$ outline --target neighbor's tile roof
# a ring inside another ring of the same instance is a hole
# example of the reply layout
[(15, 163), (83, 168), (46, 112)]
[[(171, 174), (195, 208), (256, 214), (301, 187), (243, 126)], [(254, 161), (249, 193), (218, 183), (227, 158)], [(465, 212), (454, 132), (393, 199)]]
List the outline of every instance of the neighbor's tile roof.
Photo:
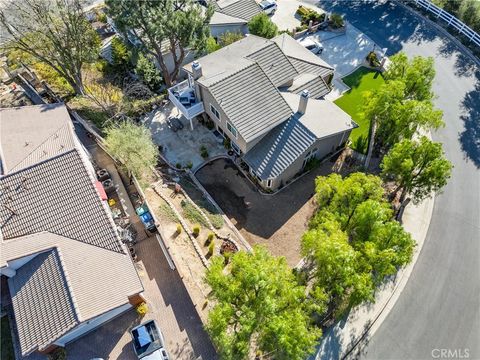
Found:
[(245, 24), (248, 22), (247, 20), (231, 16), (223, 13), (219, 11), (215, 11), (210, 20), (209, 26), (220, 26), (225, 25), (238, 24), (240, 25)]
[(8, 279), (20, 347), (21, 352), (25, 355), (35, 350), (43, 350), (60, 337), (79, 323), (73, 300), (70, 293), (68, 283), (59, 254), (55, 248), (37, 255), (30, 261), (17, 270), (16, 275)]
[(77, 150), (70, 151), (19, 171), (0, 178), (0, 230), (5, 240), (42, 231), (50, 231), (66, 237), (118, 252), (124, 252), (116, 233), (113, 222), (107, 213), (81, 157)]
[(73, 130), (69, 115), (64, 104), (53, 104), (29, 106), (24, 107), (0, 109), (0, 160), (4, 174), (16, 171), (57, 155), (73, 149), (75, 146)]
[(288, 57), (295, 68), (299, 73), (304, 73), (317, 74), (323, 77), (324, 76), (331, 74), (333, 74), (333, 70), (322, 66), (317, 64), (311, 63), (307, 61), (291, 57)]
[(218, 0), (213, 2), (216, 10), (233, 17), (244, 19), (248, 21), (252, 19), (256, 15), (262, 12), (261, 8), (259, 6), (255, 0)]
[(282, 173), (303, 153), (316, 141), (316, 137), (310, 130), (293, 116), (289, 120), (278, 126), (269, 133), (245, 155), (244, 160), (255, 172), (261, 179), (266, 180), (270, 178), (275, 178)]
[[(56, 249), (60, 255), (63, 271), (67, 278), (68, 288), (72, 300), (75, 306), (78, 321), (82, 322), (91, 319), (108, 311), (128, 303), (129, 296), (139, 293), (143, 290), (141, 282), (129, 254), (120, 253), (72, 239), (49, 232), (41, 232), (0, 242), (0, 267), (5, 266), (10, 261), (41, 252)], [(36, 302), (46, 297), (37, 297), (35, 293), (30, 293), (29, 297), (25, 296), (26, 301)], [(43, 291), (49, 291), (49, 280), (43, 279)], [(20, 322), (17, 327), (26, 326)], [(25, 306), (33, 306), (36, 304), (25, 304)], [(37, 321), (32, 316), (32, 322)], [(17, 272), (23, 270), (23, 266)], [(56, 315), (52, 314), (53, 320)]]
[(246, 141), (250, 141), (264, 133), (285, 120), (291, 115), (291, 109), (268, 77), (258, 64), (254, 63), (252, 65), (209, 87), (212, 94), (237, 130), (243, 137)]
[(298, 74), (296, 70), (290, 61), (283, 53), (276, 43), (272, 42), (266, 46), (247, 56), (247, 57), (256, 61), (268, 76), (276, 87), (281, 86), (290, 81)]

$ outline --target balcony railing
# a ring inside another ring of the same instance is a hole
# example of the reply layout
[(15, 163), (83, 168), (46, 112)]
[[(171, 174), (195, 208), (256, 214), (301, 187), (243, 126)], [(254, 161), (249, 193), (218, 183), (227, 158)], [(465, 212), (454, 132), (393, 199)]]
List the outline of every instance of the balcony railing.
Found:
[(202, 102), (198, 101), (195, 93), (195, 89), (191, 87), (189, 82), (190, 81), (186, 80), (168, 89), (169, 97), (170, 101), (175, 105), (186, 118), (190, 120), (194, 117), (204, 112), (204, 107)]

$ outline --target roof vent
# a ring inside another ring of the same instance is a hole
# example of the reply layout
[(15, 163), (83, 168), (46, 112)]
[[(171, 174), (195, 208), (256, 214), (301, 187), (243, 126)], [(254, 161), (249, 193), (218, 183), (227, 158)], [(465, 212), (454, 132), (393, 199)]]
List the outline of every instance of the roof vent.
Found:
[(298, 111), (298, 113), (303, 114), (305, 114), (308, 102), (309, 95), (309, 91), (305, 89), (306, 90), (303, 90), (300, 96)]
[(196, 80), (198, 80), (203, 75), (202, 72), (202, 68), (199, 62), (197, 61), (193, 61), (192, 66), (193, 79)]

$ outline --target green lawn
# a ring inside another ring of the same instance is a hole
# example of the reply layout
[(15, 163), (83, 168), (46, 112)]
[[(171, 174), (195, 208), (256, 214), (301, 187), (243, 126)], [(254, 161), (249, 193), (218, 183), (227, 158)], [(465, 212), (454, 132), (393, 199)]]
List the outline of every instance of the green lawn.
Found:
[(1, 334), (0, 353), (1, 353), (0, 360), (15, 360), (12, 340), (9, 323), (7, 316), (3, 316), (0, 320), (1, 324)]
[(353, 130), (350, 137), (352, 144), (352, 148), (362, 153), (366, 153), (368, 144), (369, 127), (370, 127), (369, 121), (362, 118), (359, 114), (363, 100), (362, 94), (364, 91), (377, 89), (385, 82), (381, 74), (364, 67), (360, 67), (359, 69), (342, 79), (345, 84), (352, 89), (344, 93), (345, 94), (334, 102), (336, 104), (352, 117), (352, 118), (359, 126), (358, 128)]

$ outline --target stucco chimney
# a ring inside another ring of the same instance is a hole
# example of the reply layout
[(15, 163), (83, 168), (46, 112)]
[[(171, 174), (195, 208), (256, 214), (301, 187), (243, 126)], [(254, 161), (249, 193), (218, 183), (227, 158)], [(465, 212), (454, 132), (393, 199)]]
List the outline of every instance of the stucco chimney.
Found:
[(193, 61), (192, 66), (193, 79), (196, 80), (202, 77), (202, 68), (199, 62), (197, 61)]
[(298, 111), (298, 113), (303, 114), (305, 114), (307, 106), (309, 95), (309, 91), (305, 89), (306, 90), (303, 90), (300, 96)]

